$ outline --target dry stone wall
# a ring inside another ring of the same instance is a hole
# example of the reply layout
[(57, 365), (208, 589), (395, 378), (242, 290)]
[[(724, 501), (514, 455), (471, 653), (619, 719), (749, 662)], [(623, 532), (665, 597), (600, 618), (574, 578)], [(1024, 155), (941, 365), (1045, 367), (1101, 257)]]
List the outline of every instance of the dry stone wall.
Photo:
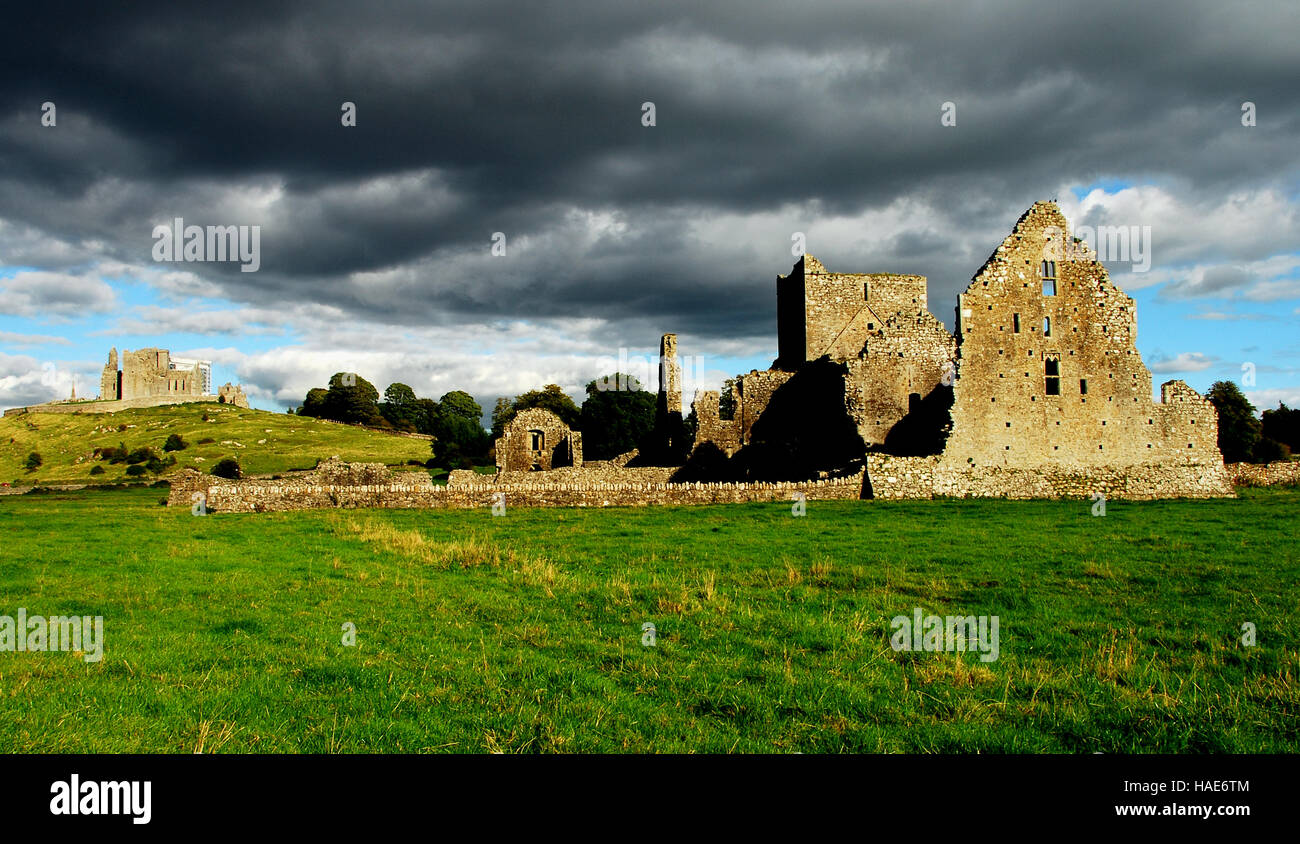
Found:
[(517, 475), (482, 476), (488, 482), (457, 475), (445, 486), (434, 485), (426, 473), (393, 473), (381, 464), (350, 464), (328, 460), (315, 470), (275, 479), (226, 480), (187, 469), (173, 477), (168, 505), (191, 508), (200, 501), (212, 512), (267, 512), (333, 508), (389, 507), (394, 508), (468, 508), (492, 506), (503, 493), (505, 506), (630, 506), (787, 501), (802, 493), (808, 500), (857, 499), (862, 495), (863, 475), (795, 483), (674, 483), (633, 480), (598, 482), (584, 477), (567, 481)]
[(1249, 464), (1245, 463), (1229, 464), (1226, 468), (1232, 483), (1238, 486), (1254, 487), (1278, 485), (1300, 485), (1300, 462), (1292, 461), (1279, 461), (1267, 464)]
[(868, 492), (871, 497), (881, 499), (906, 499), (942, 497), (966, 498), (979, 497), (1019, 499), (1042, 498), (1087, 498), (1096, 492), (1113, 499), (1144, 500), (1167, 498), (1233, 497), (1232, 484), (1223, 464), (1179, 464), (1163, 463), (1114, 467), (1022, 467), (1002, 465), (950, 465), (940, 457), (903, 457), (870, 453), (867, 458)]

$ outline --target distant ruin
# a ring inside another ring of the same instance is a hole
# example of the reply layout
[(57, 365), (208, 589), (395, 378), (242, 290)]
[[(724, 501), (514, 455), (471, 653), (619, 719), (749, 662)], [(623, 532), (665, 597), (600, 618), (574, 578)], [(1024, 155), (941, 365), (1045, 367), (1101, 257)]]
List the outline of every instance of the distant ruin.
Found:
[(123, 351), (119, 368), (118, 350), (113, 347), (101, 374), (99, 395), (97, 400), (76, 399), (74, 387), (71, 399), (7, 410), (6, 415), (27, 412), (113, 412), (119, 410), (194, 402), (217, 402), (249, 409), (248, 400), (241, 386), (228, 383), (212, 392), (211, 361), (171, 357), (169, 350), (156, 348)]

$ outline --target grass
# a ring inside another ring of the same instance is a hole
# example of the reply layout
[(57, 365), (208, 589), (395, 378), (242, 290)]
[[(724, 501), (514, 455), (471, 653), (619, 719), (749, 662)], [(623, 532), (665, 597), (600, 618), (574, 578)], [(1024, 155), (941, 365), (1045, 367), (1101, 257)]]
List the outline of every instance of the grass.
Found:
[[(1295, 541), (1300, 492), (1247, 489), (1238, 500), (1109, 503), (1105, 518), (1093, 518), (1087, 501), (810, 502), (802, 519), (781, 504), (639, 509), (511, 509), (503, 519), (479, 511), (324, 511), (196, 516), (158, 505), (162, 490), (134, 489), (0, 497), (0, 613), (104, 615), (105, 658), (89, 664), (70, 653), (0, 653), (0, 746), (11, 752), (922, 752), (1296, 752), (1300, 744), (1300, 574)], [(999, 615), (1001, 658), (985, 664), (975, 654), (895, 653), (888, 620), (916, 608), (935, 614)], [(1258, 647), (1240, 644), (1244, 622), (1257, 625)], [(642, 646), (642, 623), (658, 629), (655, 647)], [(342, 645), (346, 622), (356, 625), (356, 646)]]
[[(23, 486), (38, 483), (113, 483), (126, 480), (126, 464), (95, 460), (91, 454), (96, 447), (114, 447), (124, 442), (130, 450), (149, 445), (159, 454), (169, 434), (180, 434), (190, 447), (173, 453), (179, 466), (207, 471), (222, 457), (236, 457), (246, 473), (272, 473), (313, 467), (318, 459), (337, 455), (346, 460), (404, 465), (409, 460), (427, 461), (431, 455), (428, 441), (285, 414), (239, 408), (215, 403), (197, 403), (96, 414), (33, 413), (0, 418), (0, 480)], [(45, 463), (32, 473), (22, 465), (32, 451), (39, 452)], [(104, 474), (90, 475), (95, 465), (103, 466)]]

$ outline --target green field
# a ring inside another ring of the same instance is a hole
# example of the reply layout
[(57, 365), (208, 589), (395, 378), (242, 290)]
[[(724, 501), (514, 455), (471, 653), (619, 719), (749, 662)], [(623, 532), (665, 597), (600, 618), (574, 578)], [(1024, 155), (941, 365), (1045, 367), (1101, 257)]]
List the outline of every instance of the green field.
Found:
[[(160, 453), (169, 434), (180, 434), (190, 447), (176, 452), (177, 466), (207, 471), (222, 457), (235, 457), (246, 473), (271, 473), (313, 468), (317, 460), (337, 455), (346, 460), (402, 465), (411, 460), (426, 461), (431, 457), (430, 442), (321, 420), (211, 403), (190, 404), (128, 410), (107, 414), (67, 414), (33, 413), (0, 418), (0, 481), (24, 486), (44, 484), (111, 483), (127, 480), (125, 463), (112, 464), (92, 458), (95, 447), (114, 447), (123, 442), (129, 450), (147, 446)], [(22, 465), (32, 451), (40, 453), (44, 465), (31, 472)], [(104, 474), (91, 475), (93, 466), (102, 465)]]
[[(1110, 503), (1105, 517), (1092, 517), (1088, 501), (809, 502), (806, 517), (792, 518), (788, 504), (632, 509), (512, 509), (502, 518), (478, 511), (350, 511), (202, 516), (158, 506), (165, 489), (133, 489), (0, 496), (0, 614), (91, 614), (105, 617), (104, 659), (88, 664), (75, 653), (0, 653), (0, 749), (9, 752), (573, 752), (1296, 752), (1300, 747), (1300, 570), (1295, 543), (1300, 492), (1247, 490), (1239, 500)], [(925, 613), (1000, 616), (1000, 659), (986, 664), (970, 653), (895, 653), (889, 645), (890, 617)], [(1257, 625), (1258, 646), (1241, 645), (1243, 622)], [(645, 621), (658, 628), (655, 647), (641, 644)], [(342, 645), (344, 622), (356, 626), (356, 646)]]

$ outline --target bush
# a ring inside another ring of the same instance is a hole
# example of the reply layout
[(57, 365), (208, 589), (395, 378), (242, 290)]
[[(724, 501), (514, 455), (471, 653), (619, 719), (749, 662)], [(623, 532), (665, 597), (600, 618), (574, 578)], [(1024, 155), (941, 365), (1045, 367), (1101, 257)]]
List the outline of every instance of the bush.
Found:
[(197, 445), (203, 445), (215, 443), (215, 439), (210, 437), (205, 437), (197, 441)]
[(240, 479), (243, 475), (242, 470), (238, 462), (235, 458), (223, 458), (214, 465), (211, 470), (211, 475), (229, 479)]
[(147, 471), (145, 466), (140, 464), (136, 464), (127, 466), (126, 473), (127, 476), (136, 477), (144, 475)]
[(176, 460), (174, 456), (169, 456), (165, 461), (156, 456), (152, 456), (144, 464), (147, 469), (154, 474), (159, 474), (167, 468), (175, 464)]
[(107, 460), (113, 464), (124, 462), (127, 460), (128, 452), (124, 443), (119, 443), (118, 447), (99, 447), (95, 449), (94, 453), (96, 457), (102, 460)]
[(25, 468), (30, 471), (33, 471), (38, 468), (43, 464), (43, 460), (41, 456), (38, 452), (30, 452), (24, 463)]
[(102, 465), (96, 465), (91, 468), (89, 475), (95, 475), (104, 474), (105, 471)]
[(1255, 444), (1252, 450), (1251, 457), (1252, 462), (1259, 463), (1268, 463), (1278, 461), (1284, 461), (1290, 459), (1291, 451), (1287, 445), (1267, 437), (1261, 437)]
[(186, 449), (189, 444), (178, 434), (172, 433), (167, 438), (163, 446), (163, 451), (166, 452), (178, 451)]
[(132, 465), (137, 464), (144, 463), (151, 459), (156, 458), (156, 455), (150, 447), (141, 447), (130, 452), (127, 456), (125, 462)]

